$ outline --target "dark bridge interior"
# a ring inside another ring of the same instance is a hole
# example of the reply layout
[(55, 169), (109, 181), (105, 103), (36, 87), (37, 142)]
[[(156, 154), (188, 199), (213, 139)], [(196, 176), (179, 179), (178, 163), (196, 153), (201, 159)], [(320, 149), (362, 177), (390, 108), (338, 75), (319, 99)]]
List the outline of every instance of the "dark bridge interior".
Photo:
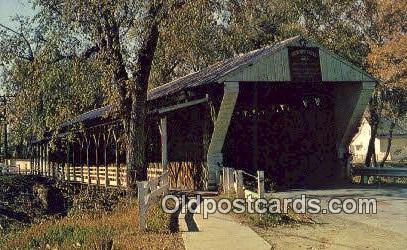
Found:
[(254, 173), (257, 170), (264, 170), (268, 180), (276, 185), (276, 188), (309, 187), (324, 184), (328, 180), (333, 181), (339, 170), (337, 161), (336, 142), (337, 138), (334, 117), (334, 108), (333, 87), (327, 84), (297, 83), (272, 84), (268, 83), (241, 83), (238, 99), (229, 129), (224, 149), (226, 165)]

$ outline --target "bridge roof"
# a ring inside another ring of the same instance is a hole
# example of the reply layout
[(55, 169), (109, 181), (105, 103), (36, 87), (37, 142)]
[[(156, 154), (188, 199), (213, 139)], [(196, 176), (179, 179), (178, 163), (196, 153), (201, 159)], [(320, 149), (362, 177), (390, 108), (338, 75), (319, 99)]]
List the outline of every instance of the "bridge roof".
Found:
[[(288, 67), (288, 57), (287, 46), (300, 46), (301, 40), (305, 40), (308, 47), (318, 47), (320, 52), (322, 81), (331, 82), (360, 82), (364, 81), (371, 82), (377, 82), (377, 80), (363, 70), (346, 61), (346, 60), (331, 52), (314, 42), (301, 36), (296, 36), (281, 42), (228, 59), (210, 66), (200, 71), (192, 73), (150, 90), (147, 94), (147, 100), (150, 101), (174, 94), (184, 90), (215, 83), (222, 83), (226, 81), (271, 81), (279, 82), (290, 81), (290, 75)], [(65, 122), (61, 125), (63, 127), (104, 116), (111, 110), (111, 106), (105, 106), (82, 114), (72, 119)]]

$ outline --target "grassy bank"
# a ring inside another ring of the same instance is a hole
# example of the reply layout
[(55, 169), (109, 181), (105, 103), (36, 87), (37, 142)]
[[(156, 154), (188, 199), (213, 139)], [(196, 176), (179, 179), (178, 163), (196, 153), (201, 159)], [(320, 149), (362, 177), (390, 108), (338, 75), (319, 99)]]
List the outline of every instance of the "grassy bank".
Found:
[(138, 213), (137, 202), (132, 200), (121, 201), (114, 210), (110, 212), (100, 211), (96, 212), (78, 213), (60, 219), (48, 220), (33, 224), (25, 229), (9, 233), (3, 236), (0, 242), (2, 249), (183, 249), (182, 240), (179, 234), (171, 232), (170, 227), (171, 218), (162, 212), (160, 208), (154, 207), (150, 209), (147, 223), (149, 230), (145, 232), (138, 231)]
[[(0, 231), (0, 249), (183, 249), (183, 244), (180, 235), (174, 231), (173, 218), (166, 214), (157, 206), (151, 207), (148, 211), (147, 221), (148, 231), (143, 232), (138, 229), (138, 207), (137, 200), (112, 192), (67, 191), (63, 194), (69, 199), (64, 201), (68, 205), (66, 212), (62, 214), (50, 215), (47, 211), (43, 211), (33, 218), (27, 209), (29, 206), (36, 207), (36, 210), (41, 211), (41, 205), (36, 201), (36, 197), (30, 190), (30, 185), (36, 185), (30, 178), (26, 179), (19, 177), (6, 177), (7, 181), (2, 181), (3, 193), (1, 204), (8, 204), (8, 209), (17, 205), (26, 204), (19, 213), (28, 216), (29, 220), (9, 227)], [(18, 195), (17, 189), (24, 190), (25, 196)], [(21, 202), (17, 204), (10, 199), (18, 197)]]

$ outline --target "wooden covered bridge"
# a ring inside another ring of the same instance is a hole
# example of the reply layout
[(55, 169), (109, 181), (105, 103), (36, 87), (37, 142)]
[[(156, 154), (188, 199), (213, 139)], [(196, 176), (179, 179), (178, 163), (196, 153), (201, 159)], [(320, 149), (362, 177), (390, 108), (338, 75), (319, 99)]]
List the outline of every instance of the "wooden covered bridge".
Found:
[[(149, 177), (161, 172), (163, 166), (168, 166), (172, 186), (197, 189), (216, 189), (219, 182), (219, 172), (221, 165), (254, 173), (258, 170), (264, 170), (266, 178), (280, 186), (307, 186), (336, 181), (346, 176), (345, 162), (349, 144), (357, 128), (376, 82), (372, 76), (310, 40), (297, 36), (277, 44), (247, 53), (214, 65), (151, 90), (148, 94), (148, 139), (147, 152)], [(107, 116), (111, 107), (107, 106), (83, 114), (62, 124), (56, 149), (51, 150), (48, 137), (33, 144), (32, 171), (37, 174), (55, 176), (77, 182), (110, 186), (126, 186), (125, 152), (119, 136), (122, 130), (121, 121)]]

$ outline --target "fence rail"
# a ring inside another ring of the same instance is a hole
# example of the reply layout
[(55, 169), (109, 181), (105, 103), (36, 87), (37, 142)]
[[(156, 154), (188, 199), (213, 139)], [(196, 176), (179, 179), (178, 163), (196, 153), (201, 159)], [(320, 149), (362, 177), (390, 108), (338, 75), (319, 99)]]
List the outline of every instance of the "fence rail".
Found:
[(113, 165), (105, 166), (75, 166), (75, 167), (67, 165), (59, 165), (54, 167), (54, 173), (59, 179), (71, 182), (94, 185), (107, 186), (121, 186), (125, 187), (127, 183), (127, 167), (123, 164), (117, 166)]
[[(222, 176), (223, 188), (224, 192), (230, 194), (233, 192), (240, 198), (251, 196), (255, 198), (264, 198), (265, 191), (264, 184), (264, 171), (257, 171), (257, 176), (253, 175), (241, 170), (237, 170), (230, 168), (224, 167), (222, 172)], [(251, 178), (255, 179), (257, 183), (257, 193), (244, 186), (244, 175)]]
[(147, 228), (145, 219), (147, 210), (150, 205), (161, 195), (168, 193), (169, 189), (169, 171), (164, 171), (162, 175), (152, 179), (150, 181), (146, 181), (138, 182), (137, 186), (138, 188), (139, 213), (139, 229), (144, 230)]
[(125, 164), (111, 164), (107, 166), (102, 165), (98, 166), (92, 166), (88, 167), (87, 165), (77, 166), (73, 166), (70, 164), (63, 164), (51, 163), (47, 166), (33, 168), (30, 160), (20, 159), (15, 159), (11, 160), (9, 159), (4, 163), (0, 163), (0, 174), (14, 174), (37, 175), (48, 177), (52, 177), (66, 181), (90, 185), (98, 185), (108, 187), (110, 186), (115, 187), (121, 186), (126, 188), (127, 182), (127, 168)]
[[(41, 161), (26, 159), (7, 159), (5, 164), (0, 164), (0, 174), (29, 174), (55, 178), (66, 181), (89, 185), (96, 185), (108, 187), (126, 187), (127, 183), (127, 168), (124, 163), (110, 164), (106, 168), (104, 164), (97, 165), (92, 165), (88, 168), (87, 164), (72, 166), (72, 163), (58, 163), (46, 161)], [(168, 169), (170, 177), (170, 186), (174, 188), (191, 189), (196, 189), (201, 186), (199, 182), (205, 177), (198, 175), (203, 168), (204, 162), (196, 162), (184, 161), (182, 162), (168, 162)], [(148, 164), (147, 171), (148, 181), (163, 174), (162, 164), (157, 162), (152, 162)]]
[(0, 163), (0, 174), (25, 174), (27, 175), (31, 173), (31, 166), (29, 161), (23, 160), (16, 160), (10, 161), (12, 160), (6, 160), (6, 163)]

